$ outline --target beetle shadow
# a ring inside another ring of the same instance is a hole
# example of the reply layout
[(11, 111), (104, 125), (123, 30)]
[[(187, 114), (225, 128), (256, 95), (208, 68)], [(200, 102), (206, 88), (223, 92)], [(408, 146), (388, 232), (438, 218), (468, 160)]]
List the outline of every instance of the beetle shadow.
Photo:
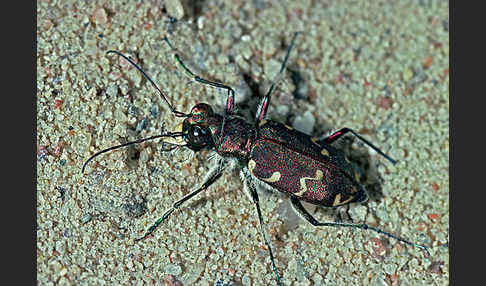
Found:
[[(342, 138), (341, 138), (332, 144), (332, 146), (343, 152), (358, 173), (359, 178), (359, 182), (366, 190), (370, 201), (380, 202), (384, 195), (382, 187), (383, 179), (378, 171), (379, 164), (389, 164), (389, 162), (370, 148), (363, 142), (353, 135), (346, 135)], [(338, 129), (332, 129), (328, 124), (324, 123), (325, 124), (316, 124), (313, 135), (323, 139)], [(367, 137), (366, 134), (359, 134), (365, 137)]]
[[(348, 137), (341, 141), (343, 142), (341, 146), (343, 151), (358, 172), (359, 176), (359, 183), (366, 189), (368, 196), (368, 200), (379, 203), (382, 199), (384, 195), (382, 185), (384, 181), (378, 171), (378, 167), (381, 162), (378, 162), (376, 158), (371, 157), (373, 151), (366, 147), (357, 138), (353, 140), (354, 139)], [(359, 148), (353, 148), (354, 142), (358, 143)], [(389, 163), (387, 161), (383, 163)], [(375, 154), (377, 156), (381, 155)]]

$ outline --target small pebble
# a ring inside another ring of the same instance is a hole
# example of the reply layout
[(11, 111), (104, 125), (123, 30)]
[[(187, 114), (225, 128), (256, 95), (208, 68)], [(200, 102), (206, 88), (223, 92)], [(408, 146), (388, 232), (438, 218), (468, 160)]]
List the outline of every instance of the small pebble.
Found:
[(205, 18), (206, 17), (201, 17), (203, 16), (199, 17), (197, 21), (197, 25), (200, 31), (201, 30), (204, 28)]
[(37, 146), (37, 153), (38, 159), (39, 161), (43, 159), (48, 155), (48, 151), (44, 146), (38, 145)]
[(150, 108), (150, 112), (152, 116), (157, 117), (159, 114), (159, 109), (158, 105), (154, 105)]
[(165, 275), (163, 279), (164, 285), (167, 286), (181, 286), (183, 285), (177, 278), (172, 275)]
[(270, 80), (275, 80), (275, 79), (279, 73), (282, 63), (272, 58), (265, 62), (264, 63), (264, 71), (266, 78), (268, 78)]
[(381, 274), (376, 274), (375, 278), (374, 276), (373, 278), (370, 285), (375, 286), (388, 286), (383, 277)]
[(367, 213), (367, 209), (366, 206), (360, 205), (352, 208), (350, 208), (349, 212), (354, 221), (364, 221), (365, 218)]
[(118, 93), (118, 89), (117, 85), (113, 85), (115, 84), (111, 85), (107, 88), (106, 93), (109, 97), (116, 97), (116, 96)]
[(146, 128), (148, 123), (147, 119), (143, 118), (145, 119), (140, 120), (137, 124), (136, 129), (137, 132), (139, 132)]
[(231, 286), (234, 284), (230, 281), (226, 281), (223, 279), (219, 279), (219, 280), (215, 282), (214, 286)]
[(83, 215), (83, 217), (81, 219), (81, 223), (84, 224), (85, 224), (90, 221), (92, 217), (91, 216), (90, 214), (85, 214), (87, 215)]
[(61, 157), (60, 156), (62, 152), (63, 146), (63, 142), (61, 141), (59, 141), (56, 145), (54, 149), (54, 153), (57, 157)]
[(241, 40), (245, 42), (249, 42), (251, 40), (251, 36), (250, 35), (246, 35), (246, 34), (242, 36), (241, 35)]
[(48, 30), (54, 26), (54, 25), (52, 21), (48, 19), (49, 20), (45, 20), (43, 24), (44, 29), (47, 30)]
[(63, 236), (67, 238), (71, 237), (72, 234), (70, 229), (68, 228), (66, 228), (63, 234)]
[(59, 271), (59, 276), (63, 276), (67, 274), (67, 269), (66, 268), (62, 268), (60, 272)]
[(436, 274), (442, 274), (442, 268), (443, 262), (441, 261), (434, 261), (436, 262), (432, 262), (428, 269), (429, 271), (430, 272)]
[(165, 268), (165, 272), (171, 275), (177, 276), (181, 274), (182, 272), (182, 270), (180, 266), (175, 264), (167, 264)]
[(371, 245), (374, 252), (377, 256), (382, 256), (386, 254), (386, 249), (381, 240), (377, 238), (372, 238), (371, 241)]
[(106, 12), (104, 8), (98, 8), (93, 12), (92, 17), (93, 21), (98, 25), (103, 25), (107, 23), (108, 21), (108, 17)]
[(297, 116), (294, 120), (293, 124), (292, 124), (295, 129), (307, 134), (311, 134), (314, 128), (315, 123), (316, 121), (314, 117), (310, 111), (306, 111), (304, 114)]
[(164, 3), (168, 14), (172, 17), (178, 20), (180, 20), (183, 18), (184, 14), (184, 9), (182, 3), (178, 0), (165, 0)]
[(242, 279), (242, 284), (246, 286), (249, 285), (251, 285), (251, 280), (249, 276), (247, 275), (249, 274), (245, 274)]
[(376, 104), (381, 108), (382, 108), (386, 110), (391, 109), (393, 104), (393, 100), (389, 97), (380, 95), (377, 99)]
[(402, 75), (404, 80), (405, 81), (409, 81), (413, 76), (414, 75), (412, 70), (408, 68), (406, 69), (405, 69)]

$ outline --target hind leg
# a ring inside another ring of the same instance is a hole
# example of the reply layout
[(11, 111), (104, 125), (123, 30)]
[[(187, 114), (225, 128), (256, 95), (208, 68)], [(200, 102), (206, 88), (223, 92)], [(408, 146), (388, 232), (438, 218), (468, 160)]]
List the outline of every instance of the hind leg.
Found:
[(384, 157), (394, 165), (398, 162), (397, 161), (391, 158), (370, 142), (362, 137), (354, 131), (348, 128), (342, 128), (329, 136), (321, 140), (317, 141), (317, 143), (322, 143), (331, 144), (340, 138), (344, 135), (348, 133), (351, 133), (370, 147), (378, 153)]
[(424, 250), (430, 255), (428, 251), (427, 247), (409, 241), (377, 228), (369, 226), (365, 223), (357, 224), (350, 223), (330, 222), (320, 222), (315, 219), (303, 206), (299, 200), (295, 197), (291, 197), (290, 199), (295, 211), (310, 223), (314, 226), (325, 226), (342, 227), (346, 227), (357, 228), (365, 230), (370, 230), (375, 232), (397, 240), (404, 243)]

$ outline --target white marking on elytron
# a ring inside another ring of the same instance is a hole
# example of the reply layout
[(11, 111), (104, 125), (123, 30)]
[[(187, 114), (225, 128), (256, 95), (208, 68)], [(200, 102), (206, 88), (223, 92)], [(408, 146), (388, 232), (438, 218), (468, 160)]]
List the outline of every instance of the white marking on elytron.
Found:
[(342, 205), (352, 200), (353, 198), (354, 197), (350, 197), (350, 198), (346, 200), (341, 202), (341, 194), (337, 194), (333, 203), (333, 207), (334, 206)]
[(316, 177), (304, 177), (300, 178), (300, 192), (294, 193), (295, 196), (301, 196), (307, 191), (306, 180), (315, 180), (317, 181), (322, 180), (323, 176), (323, 173), (320, 169), (316, 170)]
[(349, 159), (345, 156), (344, 157), (345, 161), (348, 163), (350, 163)]
[(267, 124), (267, 120), (263, 119), (265, 120), (260, 121), (259, 126), (261, 126), (265, 124), (266, 122)]
[(281, 177), (281, 173), (277, 171), (278, 172), (274, 172), (270, 178), (260, 178), (261, 180), (271, 183), (279, 181)]
[(312, 137), (311, 140), (313, 143), (320, 147), (322, 147), (317, 143), (318, 137)]
[[(317, 143), (318, 139), (318, 137), (312, 137), (311, 140), (313, 143), (320, 147), (322, 147), (321, 145)], [(329, 156), (329, 152), (324, 148), (321, 150), (321, 154), (325, 156)]]
[(253, 172), (254, 169), (256, 165), (256, 163), (254, 160), (250, 160), (248, 163), (248, 167), (251, 174), (260, 179), (266, 182), (271, 183), (279, 181), (281, 177), (281, 173), (279, 172), (278, 171), (273, 173), (271, 177), (267, 178), (263, 178), (256, 176)]
[(285, 127), (290, 130), (293, 130), (294, 128), (288, 125), (284, 124)]
[(253, 172), (254, 167), (255, 169), (256, 163), (254, 160), (250, 159), (250, 161), (248, 163), (248, 167), (251, 174), (254, 175)]
[(359, 182), (359, 177), (357, 172), (354, 173), (355, 181), (358, 182)]
[(329, 156), (329, 152), (324, 148), (321, 150), (321, 154), (328, 157)]

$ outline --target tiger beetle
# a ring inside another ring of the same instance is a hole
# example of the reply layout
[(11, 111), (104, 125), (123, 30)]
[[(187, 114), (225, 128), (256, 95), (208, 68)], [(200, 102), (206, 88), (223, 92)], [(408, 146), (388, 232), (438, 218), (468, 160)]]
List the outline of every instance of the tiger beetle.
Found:
[[(260, 208), (257, 190), (258, 186), (288, 194), (294, 211), (314, 226), (347, 227), (373, 231), (404, 243), (424, 250), (429, 253), (426, 246), (414, 243), (385, 231), (363, 223), (319, 222), (303, 207), (301, 201), (325, 207), (336, 207), (355, 202), (365, 202), (368, 198), (365, 188), (358, 183), (358, 176), (352, 164), (348, 161), (343, 152), (334, 147), (333, 143), (347, 134), (352, 134), (393, 164), (397, 163), (371, 143), (349, 128), (343, 128), (322, 139), (310, 136), (281, 123), (266, 119), (272, 92), (279, 80), (274, 80), (257, 108), (254, 124), (249, 122), (236, 114), (234, 101), (235, 91), (227, 85), (202, 78), (189, 70), (175, 51), (168, 39), (163, 38), (173, 52), (175, 59), (185, 72), (197, 82), (206, 85), (227, 90), (228, 94), (224, 114), (216, 114), (210, 105), (203, 103), (196, 104), (188, 114), (176, 110), (169, 102), (167, 97), (146, 73), (128, 57), (117, 51), (110, 50), (106, 54), (117, 54), (138, 69), (157, 91), (175, 116), (184, 119), (173, 132), (168, 132), (115, 146), (100, 151), (88, 158), (82, 167), (82, 173), (90, 161), (99, 155), (112, 150), (158, 138), (164, 138), (164, 151), (187, 147), (195, 152), (203, 150), (212, 150), (216, 155), (216, 163), (206, 176), (201, 186), (174, 203), (146, 232), (144, 236), (134, 241), (140, 241), (151, 235), (159, 225), (186, 202), (207, 189), (221, 177), (225, 168), (236, 164), (240, 169), (240, 176), (244, 185), (244, 189), (252, 200), (258, 216), (261, 234), (268, 250), (277, 284), (282, 285), (270, 244), (265, 231), (265, 226)], [(295, 33), (287, 50), (277, 78), (281, 78), (298, 33)]]

